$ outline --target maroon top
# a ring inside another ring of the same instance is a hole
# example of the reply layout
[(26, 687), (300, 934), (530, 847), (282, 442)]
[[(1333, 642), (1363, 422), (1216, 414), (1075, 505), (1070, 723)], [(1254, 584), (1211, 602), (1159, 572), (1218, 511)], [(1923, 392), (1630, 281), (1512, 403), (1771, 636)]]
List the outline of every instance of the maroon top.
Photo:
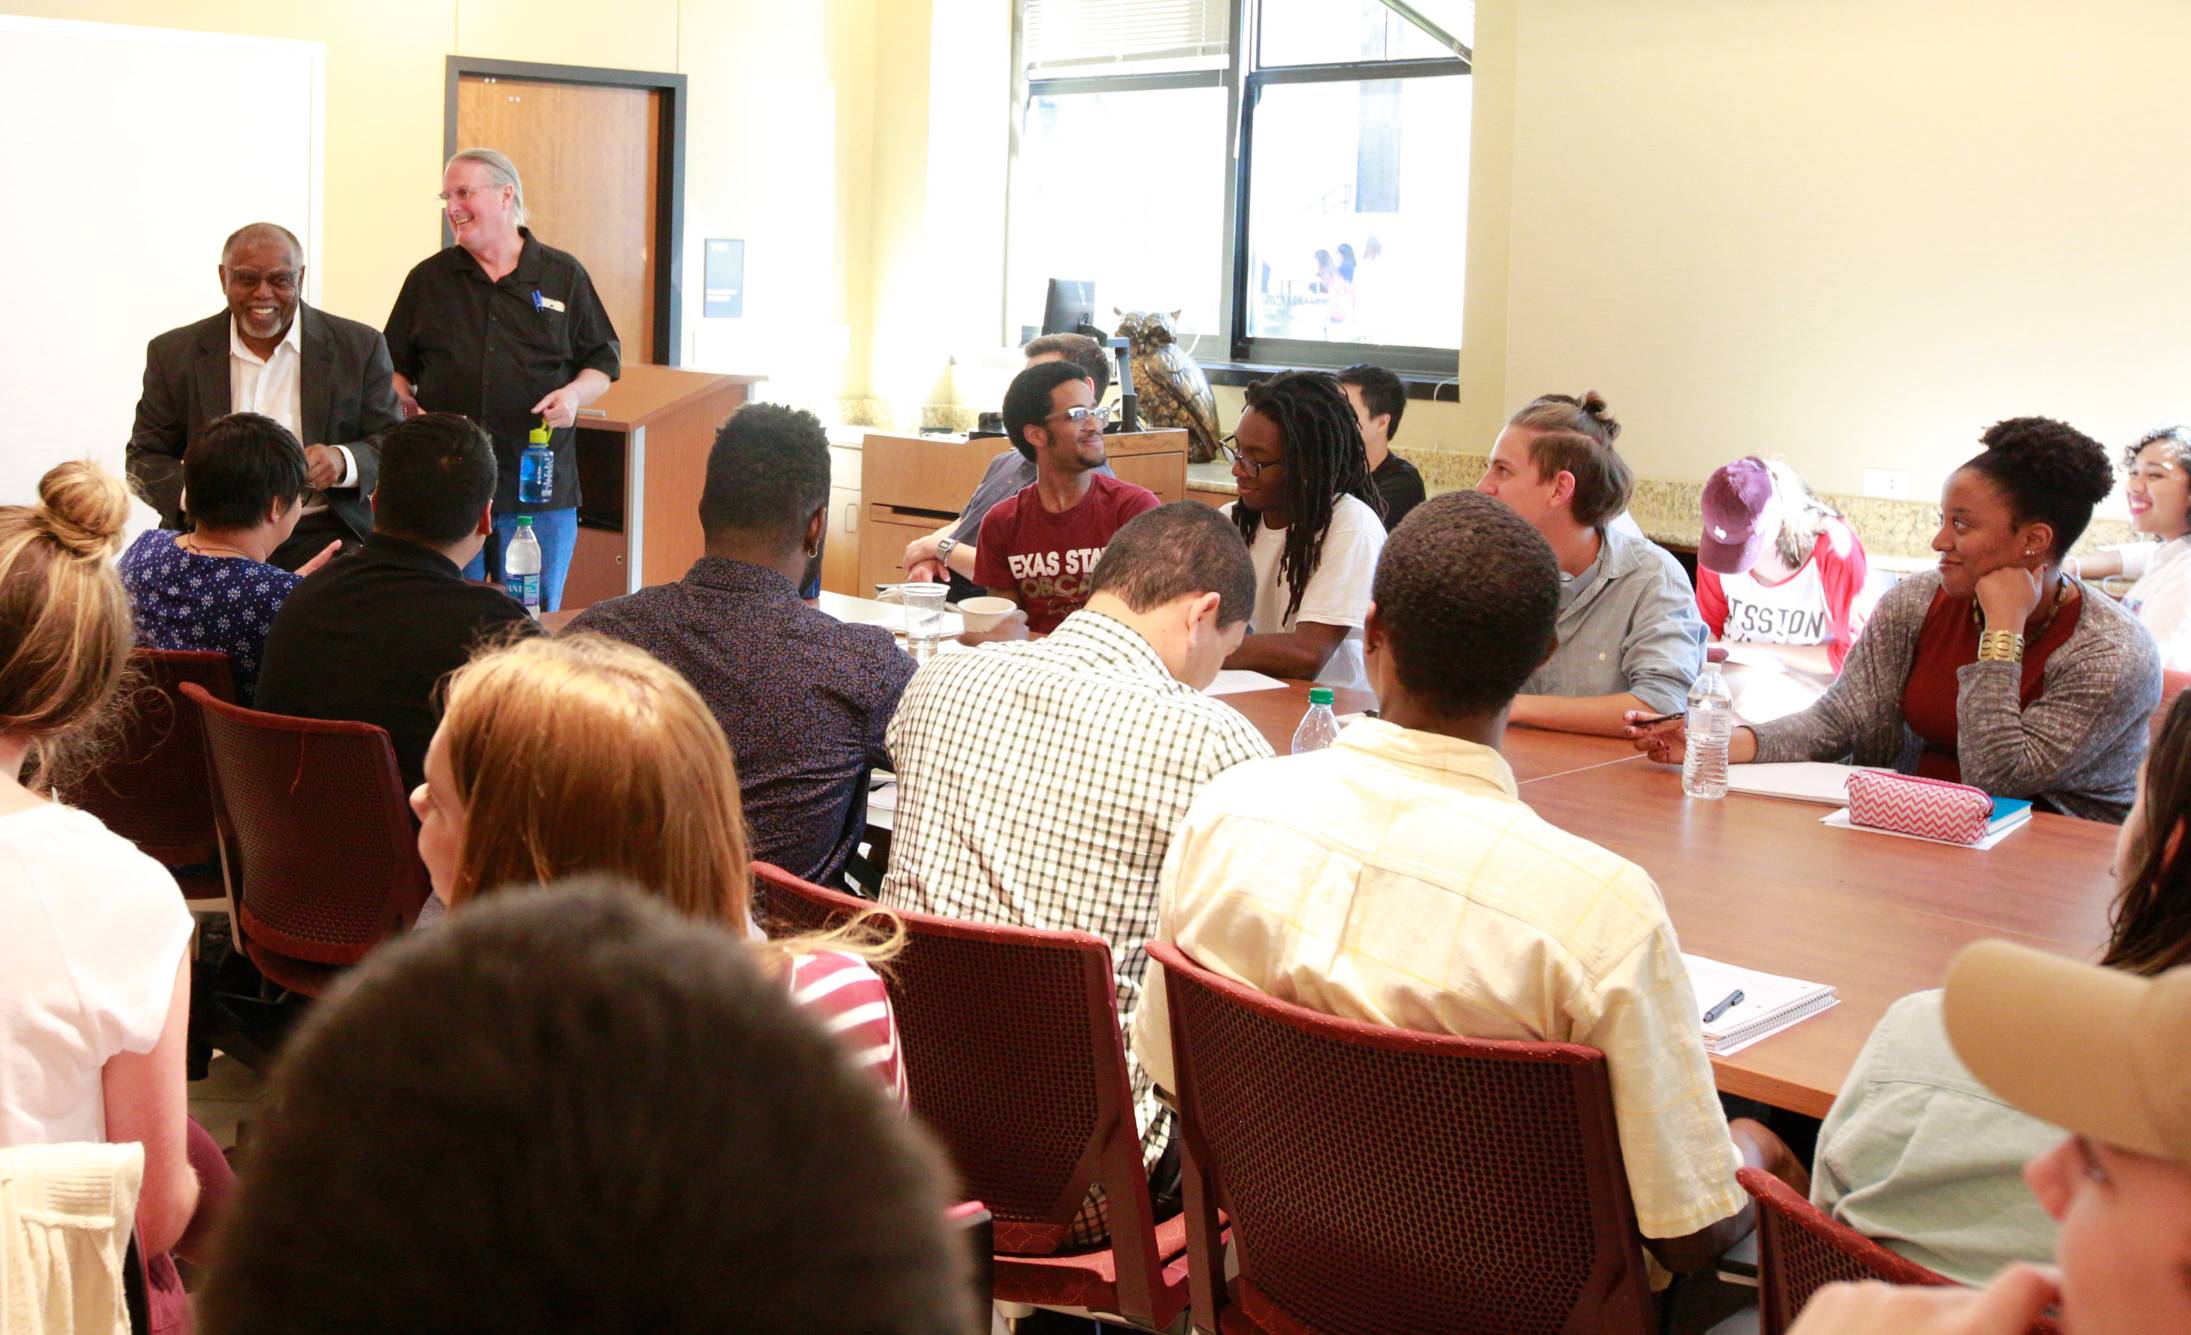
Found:
[(1092, 572), (1113, 534), (1129, 520), (1159, 505), (1158, 497), (1145, 488), (1098, 473), (1087, 495), (1070, 510), (1054, 515), (1043, 508), (1034, 483), (995, 505), (982, 523), (976, 555), (976, 582), (991, 590), (1016, 594), (1032, 633), (1046, 634), (1086, 602)]
[[(1958, 722), (1957, 709), (1959, 667), (1976, 662), (1981, 628), (1973, 614), (1973, 599), (1952, 597), (1943, 590), (1936, 594), (1926, 613), (1902, 699), (1902, 717), (1924, 742), (1916, 773), (1925, 777), (1962, 782), (1957, 751)], [(2018, 707), (2027, 709), (2042, 693), (2044, 667), (2051, 653), (2072, 636), (2084, 605), (2082, 597), (2062, 607), (2035, 641), (2027, 642), (2022, 667)]]

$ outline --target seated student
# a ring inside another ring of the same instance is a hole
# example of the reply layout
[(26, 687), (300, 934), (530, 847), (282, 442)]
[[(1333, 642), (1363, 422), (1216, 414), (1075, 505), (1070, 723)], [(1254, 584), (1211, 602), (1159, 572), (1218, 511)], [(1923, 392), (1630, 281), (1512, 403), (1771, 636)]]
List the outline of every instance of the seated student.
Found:
[[(2030, 798), (2046, 808), (2089, 819), (2120, 822), (2129, 808), (2161, 682), (2153, 639), (2129, 612), (2060, 571), (2062, 555), (2086, 529), (2093, 508), (2112, 488), (2112, 473), (2101, 446), (2062, 422), (2029, 417), (2004, 420), (1983, 433), (1983, 450), (1950, 476), (1942, 493), (1942, 525), (1931, 544), (1942, 556), (1938, 571), (1904, 578), (1883, 596), (1839, 676), (1815, 706), (1782, 719), (1734, 728), (1729, 761), (1845, 760), (1972, 785), (1995, 795)], [(1685, 726), (1678, 720), (1629, 727), (1638, 747), (1658, 760), (1678, 763), (1685, 751)]]
[(751, 829), (754, 856), (816, 883), (837, 886), (864, 827), (869, 768), (889, 765), (882, 731), (915, 664), (884, 628), (843, 623), (801, 602), (798, 589), (820, 559), (829, 514), (830, 468), (826, 434), (813, 415), (769, 403), (743, 406), (723, 424), (711, 449), (699, 512), (706, 550), (682, 581), (595, 603), (570, 622), (570, 629), (597, 632), (638, 646), (680, 672), (706, 700), (738, 760), (743, 808)]
[(0, 639), (0, 884), (0, 1132), (0, 1146), (139, 1141), (145, 1150), (135, 1233), (151, 1279), (148, 1299), (158, 1330), (188, 1329), (188, 1304), (170, 1252), (199, 1263), (231, 1175), (218, 1149), (186, 1115), (185, 1051), (189, 1013), (191, 920), (170, 873), (89, 815), (49, 800), (52, 779), (80, 762), (125, 677), (131, 632), (128, 598), (111, 566), (131, 501), (122, 479), (89, 463), (69, 461), (44, 474), (35, 506), (0, 506)]
[(1335, 376), (1354, 411), (1363, 437), (1371, 478), (1384, 504), (1383, 520), (1388, 532), (1397, 526), (1426, 497), (1425, 487), (1419, 472), (1409, 461), (1393, 452), (1389, 445), (1397, 433), (1405, 409), (1406, 393), (1400, 378), (1388, 369), (1368, 364), (1354, 364)]
[(276, 612), (294, 586), (340, 551), (341, 540), (332, 540), (294, 574), (270, 563), (271, 554), (287, 540), (301, 515), (301, 497), (310, 492), (305, 454), (289, 431), (269, 417), (241, 412), (213, 421), (182, 455), (182, 478), (196, 530), (187, 534), (165, 529), (146, 530), (122, 555), (118, 568), (132, 605), (136, 644), (151, 648), (219, 651), (228, 654), (241, 700), (252, 703), (264, 638)]
[(862, 928), (822, 938), (766, 943), (750, 917), (751, 865), (733, 754), (702, 700), (680, 676), (638, 649), (595, 635), (527, 639), (480, 655), (449, 679), (445, 715), (425, 759), (425, 780), (412, 794), (421, 851), (438, 901), (459, 913), (475, 898), (582, 872), (610, 872), (665, 900), (688, 917), (720, 925), (752, 945), (791, 996), (827, 1022), (861, 1067), (871, 1069), (902, 1107), (906, 1098), (894, 1021), (882, 981), (864, 960), (889, 954), (895, 943), (869, 947)]
[[(1227, 520), (1199, 502), (1181, 501), (1142, 515), (1117, 532), (1094, 574), (1088, 602), (1040, 643), (999, 645), (940, 656), (914, 677), (888, 730), (900, 780), (891, 863), (879, 894), (882, 904), (980, 921), (1094, 933), (1111, 944), (1122, 1022), (1135, 1014), (1147, 960), (1142, 945), (1155, 926), (1157, 878), (1174, 824), (1201, 785), (1230, 766), (1272, 754), (1263, 737), (1234, 708), (1200, 693), (1244, 633), (1255, 594), (1255, 572)], [(1153, 1166), (1170, 1142), (1170, 1115), (1161, 1110), (1128, 1045), (1146, 1161)], [(1079, 1233), (1091, 1242), (1104, 1236), (1100, 1213), (1084, 1210)], [(1158, 1185), (1176, 1184), (1175, 1160)]]
[[(901, 561), (908, 580), (944, 582), (949, 576), (956, 598), (960, 585), (972, 590), (980, 528), (990, 509), (1037, 480), (1035, 461), (1015, 448), (1001, 451), (990, 463), (959, 517), (909, 544)], [(1023, 348), (1027, 367), (1061, 360), (1080, 367), (1091, 384), (1095, 403), (1101, 404), (1112, 379), (1111, 351), (1093, 338), (1078, 334), (1061, 333), (1039, 336)], [(1107, 464), (1097, 471), (1107, 474), (1111, 472)]]
[(1783, 716), (1813, 704), (1842, 665), (1871, 608), (1865, 594), (1868, 564), (1863, 545), (1838, 512), (1818, 498), (1789, 465), (1748, 456), (1718, 468), (1702, 488), (1702, 528), (1697, 554), (1696, 603), (1714, 641), (1748, 646), (1737, 655), (1750, 670), (1727, 677), (1738, 715), (1751, 723)]
[(2164, 669), (2191, 670), (2191, 562), (2183, 559), (2191, 550), (2191, 427), (2169, 426), (2149, 433), (2124, 451), (2127, 497), (2134, 530), (2158, 542), (2144, 541), (2111, 547), (2087, 558), (2065, 557), (2062, 568), (2074, 578), (2094, 580), (2121, 575), (2136, 580), (2122, 599), (2154, 636)]
[[(1891, 1249), (1966, 1284), (1983, 1284), (2012, 1262), (2044, 1262), (2052, 1253), (2058, 1231), (2023, 1186), (2022, 1166), (2060, 1140), (2060, 1131), (2004, 1104), (1972, 1078), (1955, 1056), (1941, 1021), (1941, 992), (1926, 991), (1903, 998), (1887, 1010), (1848, 1076), (1820, 1132), (1811, 1197), (1822, 1209)], [(2113, 865), (2119, 884), (2103, 966), (2152, 977), (2191, 962), (2191, 852), (2183, 844), (2191, 825), (2191, 695), (2177, 697), (2149, 758), (2130, 814), (2119, 831)]]
[(499, 590), (466, 582), (460, 574), (491, 532), (496, 466), (492, 440), (480, 426), (454, 413), (427, 413), (402, 423), (383, 436), (379, 482), (373, 497), (374, 529), (359, 551), (320, 570), (294, 589), (268, 631), (256, 707), (288, 716), (369, 722), (388, 730), (403, 783), (416, 786), (436, 719), (435, 684), (466, 660), (477, 643), (499, 635), (537, 632), (521, 606)]
[[(1392, 535), (1379, 566), (1365, 644), (1381, 717), (1353, 722), (1327, 751), (1237, 766), (1205, 786), (1180, 826), (1164, 871), (1162, 935), (1207, 968), (1293, 1003), (1361, 1022), (1486, 1038), (1572, 1042), (1602, 1049), (1607, 1058), (1625, 1167), (1644, 1244), (1670, 1270), (1698, 1271), (1750, 1230), (1751, 1216), (1733, 1170), (1744, 1161), (1805, 1185), (1802, 1167), (1763, 1125), (1723, 1117), (1697, 1021), (1700, 1012), (1659, 892), (1642, 869), (1537, 817), (1522, 800), (1499, 747), (1514, 692), (1552, 650), (1560, 590), (1553, 551), (1515, 512), (1477, 494), (1453, 493), (1429, 499)], [(1160, 971), (1137, 1014), (1137, 1042), (1158, 1085), (1172, 1087), (1169, 1040)]]
[[(1516, 413), (1495, 442), (1488, 469), (1476, 489), (1515, 508), (1550, 543), (1559, 563), (1562, 587), (1557, 650), (1529, 679), (1512, 707), (1511, 722), (1562, 731), (1620, 735), (1628, 712), (1659, 714), (1681, 710), (1704, 661), (1704, 633), (1687, 576), (1669, 552), (1611, 522), (1626, 509), (1634, 477), (1611, 443), (1620, 430), (1602, 398), (1589, 392), (1579, 400), (1561, 395), (1542, 396)], [(1572, 429), (1579, 418), (1589, 430)]]
[(1223, 507), (1248, 545), (1257, 580), (1252, 632), (1225, 666), (1359, 689), (1366, 688), (1361, 656), (1361, 632), (1372, 576), (1385, 534), (1358, 424), (1342, 390), (1330, 375), (1291, 371), (1248, 386), (1242, 415), (1227, 447), (1239, 498)]
[(2191, 1091), (2182, 1055), (2191, 1048), (2191, 969), (2177, 968), (2154, 978), (2084, 964), (2006, 942), (1986, 941), (1965, 948), (1950, 968), (1944, 994), (1945, 1024), (1955, 1054), (1997, 1098), (2070, 1134), (2026, 1166), (2024, 1177), (2039, 1205), (2061, 1225), (2052, 1268), (2012, 1265), (1983, 1290), (1836, 1283), (1815, 1294), (1789, 1335), (2020, 1335), (2050, 1306), (2059, 1305), (2061, 1328), (2076, 1335), (2134, 1335), (2191, 1330)]
[(395, 1331), (652, 1335), (710, 1331), (856, 1331), (868, 1335), (964, 1335), (977, 1317), (964, 1241), (946, 1223), (952, 1176), (932, 1138), (897, 1115), (738, 943), (611, 882), (587, 881), (497, 899), (373, 955), (337, 994), (316, 1005), (286, 1047), (253, 1135), (242, 1187), (201, 1312), (206, 1335), (375, 1335)]
[(1037, 464), (1037, 480), (996, 504), (982, 522), (974, 579), (993, 594), (1021, 605), (1030, 633), (1048, 633), (1087, 600), (1092, 573), (1112, 535), (1128, 520), (1160, 504), (1151, 491), (1097, 471), (1107, 461), (1103, 431), (1107, 411), (1096, 406), (1092, 384), (1072, 362), (1031, 365), (1014, 378), (1005, 396), (1002, 418), (1015, 449)]

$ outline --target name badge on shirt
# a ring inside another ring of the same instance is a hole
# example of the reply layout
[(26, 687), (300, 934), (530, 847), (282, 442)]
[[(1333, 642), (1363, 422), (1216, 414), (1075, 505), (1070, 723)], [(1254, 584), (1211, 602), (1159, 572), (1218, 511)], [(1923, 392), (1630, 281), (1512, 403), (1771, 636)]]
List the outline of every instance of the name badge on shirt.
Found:
[(561, 313), (566, 313), (566, 306), (564, 302), (553, 298), (546, 297), (535, 289), (532, 295), (533, 303), (538, 310), (546, 310)]

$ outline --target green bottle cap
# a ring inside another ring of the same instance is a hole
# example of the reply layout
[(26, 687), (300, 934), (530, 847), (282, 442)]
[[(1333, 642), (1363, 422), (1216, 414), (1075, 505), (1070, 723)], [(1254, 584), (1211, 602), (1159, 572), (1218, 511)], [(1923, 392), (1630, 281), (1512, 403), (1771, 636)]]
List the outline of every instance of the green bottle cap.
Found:
[(516, 525), (521, 528), (531, 528), (533, 521), (532, 516), (528, 515), (521, 515), (516, 517)]
[(551, 444), (552, 434), (544, 418), (540, 425), (533, 428), (529, 434), (530, 445), (545, 446)]
[(1323, 705), (1328, 706), (1334, 703), (1335, 695), (1333, 689), (1326, 687), (1312, 687), (1309, 693), (1309, 698), (1311, 705)]

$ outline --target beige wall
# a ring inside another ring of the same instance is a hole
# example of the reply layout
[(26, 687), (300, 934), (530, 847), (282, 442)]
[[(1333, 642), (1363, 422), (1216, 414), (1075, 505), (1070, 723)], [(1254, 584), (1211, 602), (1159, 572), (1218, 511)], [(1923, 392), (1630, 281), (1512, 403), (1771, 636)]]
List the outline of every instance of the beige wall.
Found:
[(1698, 480), (1726, 458), (1754, 451), (1787, 455), (1823, 490), (1860, 491), (1865, 467), (1911, 470), (1925, 493), (1972, 451), (1978, 430), (2003, 415), (2049, 413), (2115, 444), (2154, 421), (2191, 415), (2183, 378), (2191, 343), (2178, 303), (2191, 278), (2185, 219), (2191, 216), (2191, 119), (2181, 109), (2181, 55), (2191, 48), (2191, 7), (2160, 0), (2085, 3), (1741, 0), (1486, 0), (1479, 8), (1479, 72), (1463, 392), (1470, 435), (1479, 438), (1513, 402), (1545, 389), (1601, 388), (1629, 427), (1622, 441), (1645, 476)]
[[(407, 270), (441, 243), (435, 203), (443, 145), (444, 61), (451, 52), (490, 58), (686, 73), (689, 78), (685, 239), (687, 364), (771, 374), (770, 392), (832, 413), (838, 396), (865, 393), (872, 293), (872, 170), (877, 119), (877, 11), (901, 9), (900, 0), (629, 0), (612, 6), (579, 0), (0, 0), (4, 12), (321, 41), (327, 50), (325, 229), (321, 253), (312, 257), (328, 309), (378, 325)], [(710, 235), (747, 240), (747, 316), (741, 321), (703, 321), (699, 312), (700, 245)]]

